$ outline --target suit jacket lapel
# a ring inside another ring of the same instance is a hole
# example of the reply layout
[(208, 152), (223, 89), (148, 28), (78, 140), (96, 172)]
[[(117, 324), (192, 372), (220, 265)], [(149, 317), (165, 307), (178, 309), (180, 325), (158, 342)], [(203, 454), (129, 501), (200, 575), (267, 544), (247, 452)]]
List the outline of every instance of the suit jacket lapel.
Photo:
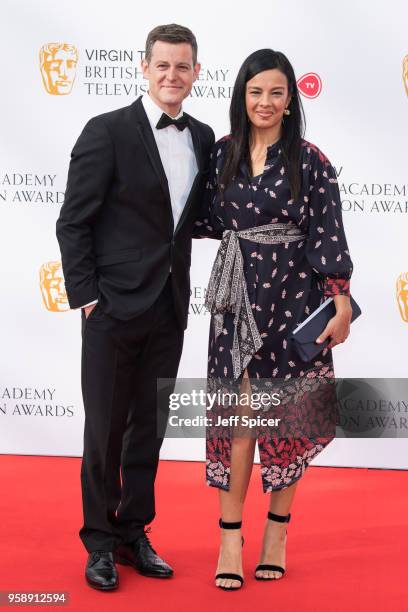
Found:
[[(151, 127), (140, 98), (132, 104), (136, 117), (135, 122), (138, 133), (145, 147), (147, 154), (168, 202), (171, 218), (173, 220), (173, 215), (171, 205), (171, 201), (168, 183), (154, 136)], [(176, 228), (175, 231), (179, 229), (183, 222), (191, 205), (192, 196), (195, 190), (195, 186), (200, 177), (200, 175), (204, 168), (204, 161), (199, 128), (196, 124), (192, 117), (188, 115), (188, 126), (190, 130), (198, 168), (198, 172), (193, 182), (192, 187), (183, 211)]]
[(171, 208), (171, 202), (167, 178), (163, 167), (158, 149), (151, 127), (140, 98), (134, 103), (134, 108), (136, 112), (136, 127), (139, 133), (141, 139), (145, 147), (148, 156), (170, 206)]
[(202, 148), (199, 129), (196, 125), (192, 117), (188, 115), (188, 126), (190, 130), (197, 163), (198, 168), (198, 172), (201, 172), (203, 168), (203, 159)]

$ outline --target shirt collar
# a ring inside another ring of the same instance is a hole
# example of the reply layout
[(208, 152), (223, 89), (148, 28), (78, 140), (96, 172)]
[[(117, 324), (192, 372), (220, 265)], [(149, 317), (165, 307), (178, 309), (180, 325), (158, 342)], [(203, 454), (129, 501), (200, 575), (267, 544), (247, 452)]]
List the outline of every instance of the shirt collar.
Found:
[[(154, 128), (155, 128), (163, 113), (166, 114), (152, 99), (148, 94), (142, 96), (142, 103), (150, 124)], [(181, 108), (180, 112), (174, 119), (180, 118), (183, 114), (183, 110)]]

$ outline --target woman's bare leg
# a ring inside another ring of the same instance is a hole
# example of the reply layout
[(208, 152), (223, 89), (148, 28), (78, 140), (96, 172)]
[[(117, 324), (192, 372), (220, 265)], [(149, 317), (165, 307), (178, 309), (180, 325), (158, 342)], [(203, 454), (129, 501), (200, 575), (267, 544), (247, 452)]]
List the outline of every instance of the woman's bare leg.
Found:
[[(266, 564), (277, 565), (285, 568), (286, 560), (285, 552), (286, 550), (286, 532), (287, 524), (269, 520), (266, 520), (262, 547), (259, 564)], [(276, 514), (283, 515), (287, 515), (290, 511), (298, 483), (298, 481), (286, 488), (272, 493), (270, 497), (270, 503), (269, 510)], [(278, 571), (263, 570), (255, 573), (258, 577), (281, 579), (282, 573)]]
[[(232, 437), (231, 452), (230, 486), (229, 491), (219, 490), (220, 511), (222, 520), (228, 522), (237, 522), (242, 520), (242, 513), (250, 478), (252, 472), (256, 439), (238, 428)], [(221, 529), (221, 540), (219, 558), (216, 573), (228, 572), (243, 575), (242, 560), (242, 539), (241, 529), (233, 530)], [(239, 581), (228, 579), (217, 579), (216, 586), (240, 587)], [(247, 372), (245, 371), (241, 387), (240, 393), (246, 393), (250, 396), (251, 391)], [(235, 414), (249, 414), (251, 407), (241, 407)]]

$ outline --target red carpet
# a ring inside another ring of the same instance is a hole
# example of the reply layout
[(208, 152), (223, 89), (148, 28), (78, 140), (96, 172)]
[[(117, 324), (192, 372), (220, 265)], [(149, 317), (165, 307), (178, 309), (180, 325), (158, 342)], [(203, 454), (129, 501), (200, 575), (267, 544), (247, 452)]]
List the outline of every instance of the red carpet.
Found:
[[(82, 577), (86, 555), (76, 534), (81, 521), (79, 476), (80, 460), (71, 458), (26, 457), (2, 456), (0, 461), (1, 487), (0, 509), (2, 531), (0, 541), (1, 564), (0, 591), (64, 591), (70, 593), (70, 604), (64, 608), (73, 611), (154, 611), (255, 610), (351, 612), (386, 610), (390, 612), (408, 610), (406, 577), (408, 533), (408, 472), (398, 471), (310, 467), (299, 485), (288, 530), (287, 573), (282, 581), (270, 583), (257, 583), (252, 576), (257, 559), (267, 500), (261, 491), (259, 467), (255, 465), (244, 520), (244, 565), (246, 581), (242, 592), (226, 593), (215, 588), (213, 582), (218, 542), (218, 517), (217, 492), (205, 486), (203, 463), (161, 462), (157, 486), (157, 516), (150, 538), (158, 551), (175, 569), (175, 579), (163, 581), (141, 577), (130, 568), (120, 567), (120, 590), (110, 593), (99, 593), (86, 586)], [(35, 609), (50, 609), (38, 605)]]

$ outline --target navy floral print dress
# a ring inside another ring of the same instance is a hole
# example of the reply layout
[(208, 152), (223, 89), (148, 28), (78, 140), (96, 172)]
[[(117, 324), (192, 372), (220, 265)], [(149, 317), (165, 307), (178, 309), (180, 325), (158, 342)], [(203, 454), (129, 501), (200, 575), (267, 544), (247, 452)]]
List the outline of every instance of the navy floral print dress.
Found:
[[(316, 146), (303, 139), (301, 149), (301, 190), (296, 202), (291, 197), (280, 141), (268, 147), (264, 169), (261, 175), (252, 178), (243, 163), (240, 173), (225, 190), (220, 189), (219, 181), (230, 140), (228, 136), (215, 143), (212, 151), (210, 171), (202, 213), (196, 222), (195, 233), (198, 237), (210, 237), (221, 240), (227, 229), (236, 232), (270, 224), (288, 224), (302, 233), (303, 239), (272, 244), (239, 239), (245, 283), (250, 306), (263, 344), (245, 366), (251, 381), (280, 379), (292, 384), (295, 400), (281, 407), (286, 417), (294, 423), (298, 418), (299, 435), (286, 435), (283, 428), (277, 436), (261, 428), (257, 432), (263, 490), (269, 492), (287, 487), (299, 479), (312, 459), (333, 439), (334, 435), (316, 435), (306, 423), (331, 417), (330, 408), (325, 405), (325, 393), (321, 394), (318, 402), (301, 401), (313, 386), (315, 380), (333, 380), (334, 374), (331, 350), (326, 348), (309, 364), (301, 361), (288, 335), (328, 297), (340, 294), (349, 295), (349, 281), (353, 269), (343, 228), (340, 197), (335, 171), (326, 157)], [(234, 330), (234, 314), (226, 311), (222, 324), (222, 333), (215, 334), (216, 322), (213, 314), (210, 326), (208, 363), (208, 387), (213, 390), (220, 387), (220, 381), (233, 377), (234, 367), (232, 362)], [(206, 450), (207, 458), (207, 484), (228, 490), (230, 475), (231, 429), (209, 426), (207, 430)]]

